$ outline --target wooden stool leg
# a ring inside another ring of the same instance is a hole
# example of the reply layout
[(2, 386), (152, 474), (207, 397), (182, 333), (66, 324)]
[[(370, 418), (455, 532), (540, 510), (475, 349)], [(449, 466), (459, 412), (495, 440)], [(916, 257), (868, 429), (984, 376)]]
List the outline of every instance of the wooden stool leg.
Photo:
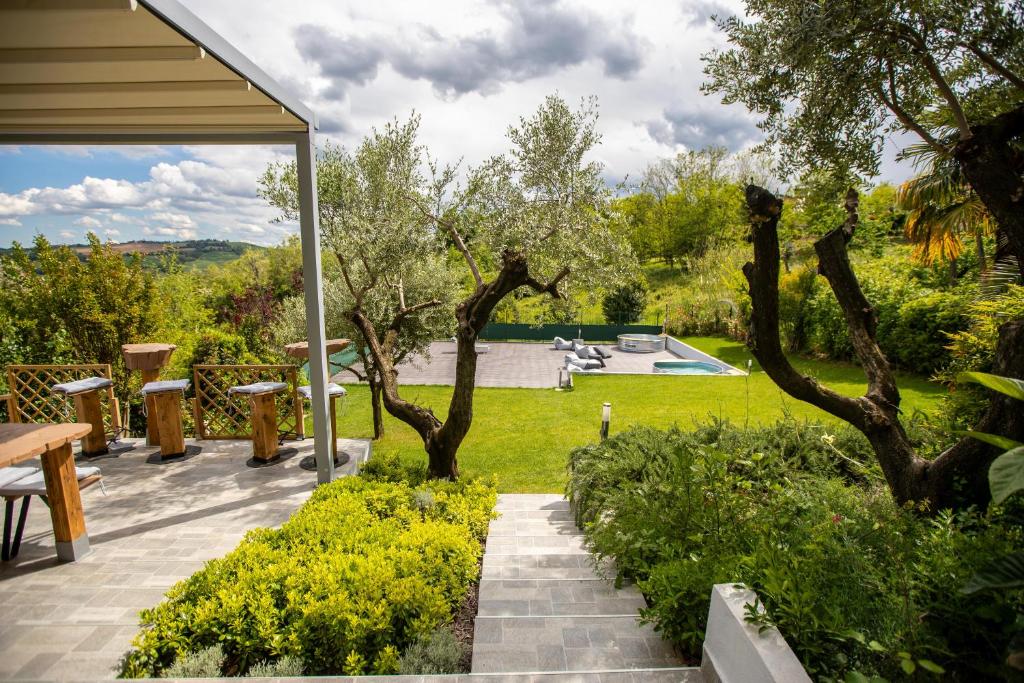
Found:
[[(146, 446), (154, 446), (161, 444), (159, 430), (158, 420), (156, 416), (156, 395), (152, 394), (147, 394), (144, 399), (146, 409), (147, 423)], [(145, 369), (141, 371), (142, 385), (159, 380), (159, 369)]]
[(304, 419), (304, 400), (301, 395), (296, 394), (295, 399), (295, 406), (296, 424), (295, 431), (297, 440), (305, 440)]
[(332, 460), (337, 464), (338, 462), (338, 453), (337, 444), (338, 442), (336, 433), (337, 429), (337, 425), (336, 408), (338, 397), (336, 396), (330, 398), (330, 427), (331, 449)]
[(251, 419), (253, 431), (253, 453), (255, 459), (264, 462), (274, 459), (277, 455), (278, 446), (277, 433), (277, 421), (275, 395), (271, 393), (252, 395), (252, 410)]
[(153, 412), (149, 414), (150, 423), (158, 424), (160, 452), (162, 458), (166, 458), (183, 455), (185, 451), (182, 417), (180, 403), (181, 397), (178, 391), (169, 391), (152, 395), (154, 406)]
[(77, 422), (92, 424), (92, 431), (82, 438), (82, 453), (87, 456), (100, 455), (108, 453), (99, 394), (97, 390), (93, 390), (74, 395), (77, 418)]
[(42, 455), (42, 464), (55, 538), (58, 558), (62, 561), (73, 561), (83, 558), (89, 551), (89, 540), (86, 532), (83, 511), (72, 450), (70, 443), (65, 444)]

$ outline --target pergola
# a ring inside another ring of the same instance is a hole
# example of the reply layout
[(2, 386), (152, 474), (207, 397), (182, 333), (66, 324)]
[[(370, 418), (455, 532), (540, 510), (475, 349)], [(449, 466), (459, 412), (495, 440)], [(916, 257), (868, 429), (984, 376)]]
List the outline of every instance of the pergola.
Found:
[(142, 144), (289, 144), (295, 146), (299, 187), (300, 223), (316, 457), (319, 483), (330, 481), (335, 475), (330, 446), (334, 428), (329, 422), (326, 389), (327, 374), (325, 353), (314, 139), (317, 122), (314, 114), (213, 30), (175, 0), (1, 0), (0, 5), (0, 143), (20, 145), (74, 144), (91, 145)]

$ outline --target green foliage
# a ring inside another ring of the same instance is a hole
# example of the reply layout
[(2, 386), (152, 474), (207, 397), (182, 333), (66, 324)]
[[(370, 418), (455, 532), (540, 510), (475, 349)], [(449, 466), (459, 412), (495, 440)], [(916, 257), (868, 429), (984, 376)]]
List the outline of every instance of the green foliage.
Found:
[(419, 637), (402, 655), (399, 660), (398, 671), (399, 675), (438, 675), (463, 673), (461, 663), (466, 654), (466, 646), (460, 642), (450, 628), (441, 627), (424, 636)]
[(870, 446), (853, 431), (792, 422), (745, 431), (716, 421), (691, 432), (638, 428), (571, 453), (568, 492), (596, 554), (613, 559), (620, 576), (636, 579), (650, 606), (643, 615), (693, 656), (699, 657), (711, 587), (714, 583), (741, 582), (758, 592), (766, 610), (759, 623), (777, 625), (815, 679), (840, 680), (848, 674), (903, 679), (908, 668), (948, 672), (954, 681), (1005, 674), (1001, 663), (1022, 607), (1019, 594), (997, 594), (968, 597), (958, 591), (993, 554), (1024, 548), (1021, 530), (998, 510), (985, 517), (976, 512), (927, 518), (894, 506), (870, 458)]
[(221, 676), (225, 657), (223, 649), (219, 643), (199, 650), (181, 653), (169, 667), (162, 674), (161, 678), (216, 678)]
[(638, 322), (641, 318), (646, 307), (647, 297), (647, 286), (641, 281), (635, 281), (612, 289), (604, 298), (602, 302), (602, 310), (605, 321), (609, 324), (630, 324)]
[(28, 363), (50, 363), (64, 361), (83, 363), (111, 363), (119, 391), (127, 388), (127, 375), (121, 355), (121, 344), (142, 340), (155, 329), (158, 313), (153, 276), (144, 270), (139, 255), (126, 259), (117, 251), (90, 232), (88, 258), (83, 261), (68, 247), (54, 247), (41, 235), (36, 236), (32, 254), (16, 243), (11, 252), (0, 260), (0, 326), (18, 341), (4, 342), (2, 353), (8, 359)]
[[(244, 671), (261, 661), (298, 657), (308, 675), (395, 673), (400, 651), (450, 619), (478, 574), (478, 562), (496, 498), (494, 486), (478, 481), (431, 483), (417, 489), (406, 484), (347, 478), (316, 488), (309, 500), (278, 529), (255, 529), (236, 549), (173, 587), (159, 605), (142, 613), (143, 627), (123, 661), (121, 674), (126, 677), (159, 675), (182, 654), (220, 643), (227, 658), (222, 669)], [(427, 508), (415, 504), (417, 491), (430, 490), (435, 503)]]
[(300, 677), (303, 673), (303, 664), (300, 658), (293, 656), (285, 656), (273, 661), (268, 661), (260, 662), (251, 666), (246, 676), (250, 677), (277, 678), (294, 677)]

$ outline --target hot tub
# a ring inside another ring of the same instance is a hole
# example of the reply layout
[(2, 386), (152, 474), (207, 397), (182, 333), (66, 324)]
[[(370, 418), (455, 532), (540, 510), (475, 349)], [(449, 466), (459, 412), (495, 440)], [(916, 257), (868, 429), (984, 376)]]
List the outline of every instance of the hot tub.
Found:
[(647, 353), (661, 351), (665, 350), (665, 339), (663, 336), (648, 334), (624, 334), (618, 336), (618, 349), (624, 352), (641, 353)]
[(701, 361), (691, 360), (666, 360), (653, 362), (653, 372), (658, 373), (684, 375), (696, 375), (721, 374), (726, 370), (716, 364)]

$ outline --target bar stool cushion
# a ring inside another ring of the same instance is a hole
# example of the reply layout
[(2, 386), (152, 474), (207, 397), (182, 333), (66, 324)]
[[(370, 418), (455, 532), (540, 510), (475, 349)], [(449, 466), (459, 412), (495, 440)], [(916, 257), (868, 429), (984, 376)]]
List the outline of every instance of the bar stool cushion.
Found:
[[(15, 481), (0, 487), (0, 497), (42, 495), (46, 495), (46, 489), (44, 473), (37, 468), (8, 468), (12, 469), (35, 469), (36, 471)], [(77, 481), (100, 474), (100, 468), (93, 466), (88, 467), (75, 467)]]
[(0, 490), (1, 490), (21, 479), (34, 474), (40, 472), (40, 468), (36, 467), (7, 467), (5, 468), (0, 468)]
[(268, 393), (279, 393), (285, 391), (288, 385), (282, 382), (259, 382), (251, 384), (229, 387), (228, 394), (245, 394), (252, 395)]
[(85, 379), (54, 385), (52, 391), (69, 395), (73, 395), (110, 387), (113, 383), (111, 379), (100, 377), (90, 377)]
[(190, 383), (189, 379), (174, 380), (156, 381), (146, 383), (141, 389), (139, 393), (144, 395), (153, 394), (176, 391), (184, 392), (188, 387)]
[[(330, 397), (347, 395), (347, 390), (343, 387), (330, 381), (326, 386), (328, 395)], [(310, 385), (304, 385), (298, 387), (297, 391), (303, 398), (312, 399), (312, 389)]]

